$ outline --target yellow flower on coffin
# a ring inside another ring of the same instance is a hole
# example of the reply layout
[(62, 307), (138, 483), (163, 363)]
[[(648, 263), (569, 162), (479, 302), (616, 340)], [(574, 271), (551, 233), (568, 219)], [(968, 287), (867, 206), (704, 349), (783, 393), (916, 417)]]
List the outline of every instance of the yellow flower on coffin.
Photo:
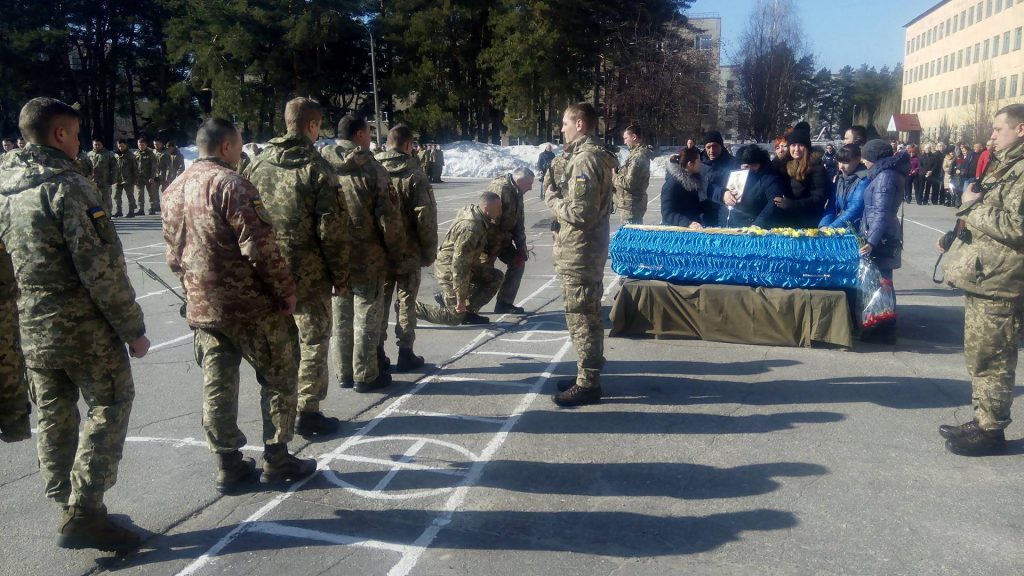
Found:
[(815, 237), (819, 236), (819, 230), (817, 229), (807, 229), (803, 232), (809, 237)]

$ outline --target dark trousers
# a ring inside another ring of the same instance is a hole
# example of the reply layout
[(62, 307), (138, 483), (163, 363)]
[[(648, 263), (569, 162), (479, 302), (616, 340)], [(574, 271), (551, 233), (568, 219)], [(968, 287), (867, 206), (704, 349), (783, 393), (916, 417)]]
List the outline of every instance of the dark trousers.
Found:
[(927, 204), (928, 200), (925, 194), (925, 188), (926, 180), (923, 175), (919, 175), (913, 178), (913, 189), (915, 201), (919, 204)]

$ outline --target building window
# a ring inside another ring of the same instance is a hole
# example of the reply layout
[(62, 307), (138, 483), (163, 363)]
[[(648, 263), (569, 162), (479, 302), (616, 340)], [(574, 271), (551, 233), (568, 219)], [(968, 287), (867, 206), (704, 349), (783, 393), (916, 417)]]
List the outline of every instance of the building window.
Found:
[(1002, 54), (1007, 54), (1010, 50), (1010, 32), (1008, 31), (1003, 34), (1002, 49)]
[(942, 68), (943, 73), (948, 72), (949, 57), (944, 55), (943, 59), (943, 63)]
[(705, 35), (697, 35), (696, 40), (696, 45), (698, 50), (702, 50), (707, 51), (713, 50), (713, 43), (711, 35)]
[(970, 101), (971, 105), (976, 103), (977, 93), (977, 85), (971, 85), (970, 90)]
[(980, 47), (981, 47), (980, 43), (976, 43), (974, 47), (974, 57), (973, 59), (974, 63), (978, 63), (980, 60)]
[(983, 6), (984, 2), (978, 2), (976, 6), (977, 21), (980, 22), (983, 18)]
[(995, 58), (999, 53), (999, 49), (1000, 35), (995, 35), (992, 40), (992, 57)]
[(963, 64), (963, 50), (961, 49), (962, 50), (958, 50), (957, 57), (957, 69), (958, 69), (962, 68)]
[(955, 91), (955, 106), (959, 106), (960, 104), (960, 90), (958, 87)]
[(947, 92), (947, 107), (952, 107), (953, 105), (953, 94), (954, 90), (950, 90), (948, 91)]
[(984, 42), (983, 55), (982, 60), (986, 60), (989, 58), (990, 42), (992, 42), (988, 39), (987, 38)]
[(1022, 46), (1022, 32), (1024, 32), (1024, 28), (1018, 27), (1015, 31), (1014, 50), (1020, 50)]
[(995, 11), (998, 14), (1002, 9), (1003, 0), (996, 0)]
[(989, 81), (988, 91), (989, 99), (995, 99), (996, 93), (996, 82), (994, 79)]
[(991, 17), (992, 14), (992, 10), (993, 0), (987, 0), (986, 3), (986, 18)]
[(1006, 77), (999, 79), (998, 98), (1001, 99), (1006, 97)]
[(1009, 97), (1016, 97), (1018, 88), (1018, 75), (1013, 75), (1010, 80), (1010, 86), (1009, 91), (1010, 89)]
[(974, 6), (970, 6), (968, 13), (969, 17), (968, 21), (968, 25), (973, 25), (974, 21)]

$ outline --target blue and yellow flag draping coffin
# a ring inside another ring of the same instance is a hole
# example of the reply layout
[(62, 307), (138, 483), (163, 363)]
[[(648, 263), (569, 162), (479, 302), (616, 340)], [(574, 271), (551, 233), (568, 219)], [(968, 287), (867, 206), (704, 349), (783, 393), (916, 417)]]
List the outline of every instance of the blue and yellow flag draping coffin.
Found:
[(764, 230), (759, 228), (694, 230), (665, 226), (641, 226), (627, 225), (618, 230), (611, 243), (612, 268), (618, 274), (629, 278), (662, 280), (680, 284), (728, 284), (782, 288), (844, 289), (858, 287), (859, 245), (857, 236), (843, 229), (807, 230), (782, 229)]

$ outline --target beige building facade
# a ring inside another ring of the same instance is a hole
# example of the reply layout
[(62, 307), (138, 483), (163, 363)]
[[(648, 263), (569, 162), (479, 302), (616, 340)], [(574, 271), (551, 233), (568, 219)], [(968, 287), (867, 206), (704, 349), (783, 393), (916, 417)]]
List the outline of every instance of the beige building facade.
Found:
[(906, 24), (904, 74), (901, 101), (901, 113), (917, 115), (921, 123), (923, 140), (936, 142), (985, 141), (994, 113), (1007, 104), (1024, 102), (1024, 0), (943, 0)]

